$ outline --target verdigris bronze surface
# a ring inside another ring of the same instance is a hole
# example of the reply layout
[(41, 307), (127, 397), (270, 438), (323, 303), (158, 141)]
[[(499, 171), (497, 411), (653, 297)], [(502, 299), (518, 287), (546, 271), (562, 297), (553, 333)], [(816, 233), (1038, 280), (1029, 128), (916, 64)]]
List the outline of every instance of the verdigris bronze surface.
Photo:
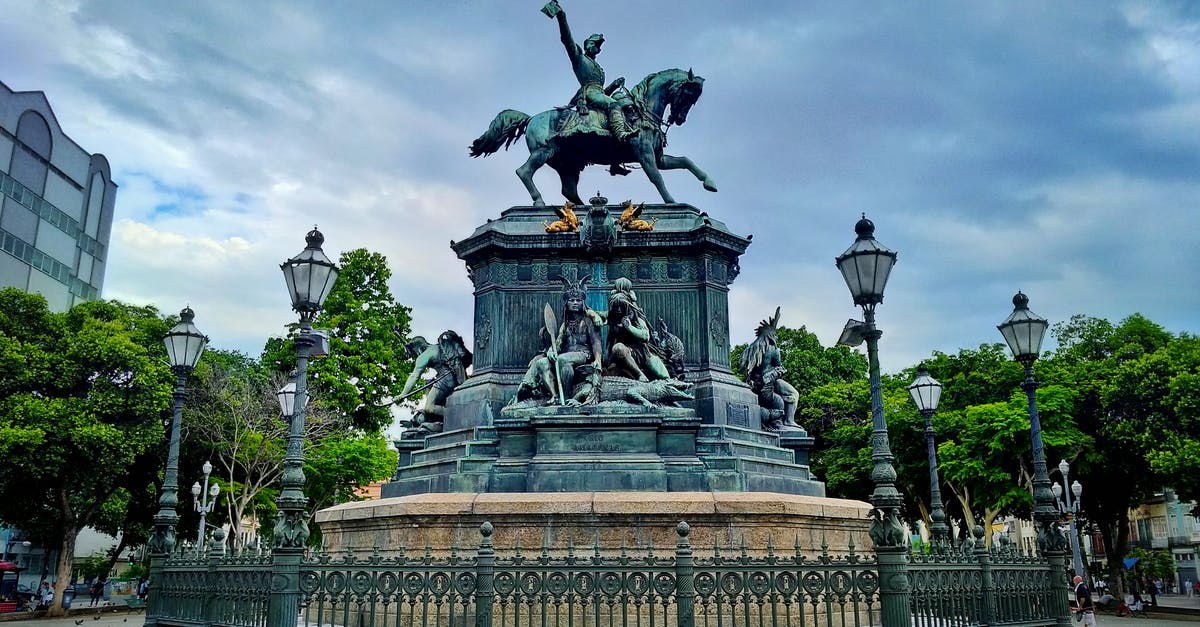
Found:
[(609, 295), (607, 317), (608, 321), (609, 369), (614, 374), (628, 377), (641, 381), (666, 379), (671, 376), (660, 354), (659, 348), (652, 338), (652, 332), (647, 317), (638, 304), (630, 279), (622, 277), (615, 280)]
[(527, 372), (520, 384), (514, 401), (518, 402), (541, 399), (548, 403), (577, 405), (596, 401), (592, 397), (601, 369), (601, 346), (597, 320), (585, 305), (587, 276), (577, 281), (562, 279), (565, 286), (563, 294), (562, 325), (557, 324), (550, 305), (546, 304), (545, 333), (549, 341), (546, 350), (532, 359)]
[[(692, 400), (691, 384), (673, 378), (664, 358), (667, 354), (682, 374), (683, 354), (682, 342), (668, 331), (665, 323), (660, 318), (661, 332), (653, 330), (640, 307), (631, 281), (626, 278), (616, 278), (608, 299), (609, 310), (603, 313), (585, 306), (587, 276), (577, 281), (563, 279), (563, 323), (559, 325), (552, 307), (546, 303), (544, 337), (551, 338), (546, 349), (531, 360), (510, 407), (526, 408), (531, 406), (552, 405), (575, 407), (605, 403), (622, 403), (651, 407), (677, 407), (679, 401)], [(608, 326), (608, 351), (600, 351), (600, 326)]]
[(650, 74), (631, 89), (626, 89), (622, 78), (603, 88), (604, 72), (595, 59), (604, 38), (597, 35), (588, 38), (581, 47), (572, 40), (563, 9), (553, 1), (543, 10), (558, 20), (564, 45), (581, 88), (571, 106), (555, 108), (533, 116), (508, 108), (494, 118), (486, 132), (472, 143), (469, 154), (474, 157), (485, 156), (507, 147), (524, 135), (530, 155), (517, 172), (536, 206), (545, 206), (543, 198), (533, 181), (533, 174), (544, 165), (549, 165), (559, 173), (564, 198), (578, 205), (584, 204), (578, 193), (579, 175), (588, 164), (609, 165), (611, 174), (628, 174), (623, 164), (639, 164), (666, 203), (675, 202), (665, 185), (660, 170), (687, 169), (711, 192), (717, 189), (713, 180), (687, 157), (665, 154), (666, 131), (670, 126), (683, 124), (702, 91), (704, 79), (690, 70), (668, 69)]
[[(467, 380), (466, 368), (472, 365), (472, 354), (466, 347), (460, 335), (452, 330), (447, 330), (439, 336), (437, 343), (431, 344), (421, 336), (415, 336), (404, 344), (406, 354), (415, 361), (413, 369), (400, 395), (401, 400), (412, 394), (427, 391), (422, 410), (415, 413), (402, 437), (407, 438), (417, 438), (442, 431), (445, 404), (453, 389)], [(435, 369), (435, 378), (421, 387), (415, 388), (422, 374), (430, 368)]]
[(781, 315), (778, 307), (773, 316), (760, 322), (755, 332), (756, 338), (742, 354), (741, 366), (747, 374), (751, 388), (758, 396), (763, 415), (762, 426), (765, 430), (775, 432), (801, 429), (795, 422), (794, 417), (799, 396), (797, 390), (781, 377), (785, 373), (777, 340), (777, 326)]

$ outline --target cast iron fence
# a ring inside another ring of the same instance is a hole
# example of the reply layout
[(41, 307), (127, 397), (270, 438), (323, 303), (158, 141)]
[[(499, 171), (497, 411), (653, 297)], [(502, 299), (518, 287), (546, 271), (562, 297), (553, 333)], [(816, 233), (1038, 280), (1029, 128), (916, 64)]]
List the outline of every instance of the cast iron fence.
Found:
[[(272, 581), (279, 582), (270, 554), (226, 555), (217, 548), (199, 556), (181, 551), (165, 561), (147, 623), (185, 627), (294, 627), (268, 624), (272, 595), (299, 594), (299, 615), (295, 624), (304, 627), (429, 627), (452, 626), (501, 627), (781, 627), (871, 627), (881, 624), (881, 585), (876, 557), (860, 554), (852, 544), (838, 555), (821, 545), (806, 556), (797, 539), (790, 551), (777, 553), (770, 541), (764, 554), (751, 555), (744, 544), (733, 552), (714, 546), (695, 557), (686, 523), (678, 524), (675, 550), (655, 552), (654, 547), (603, 552), (597, 544), (578, 552), (572, 544), (553, 553), (548, 545), (528, 556), (519, 547), (499, 557), (491, 544), (492, 525), (483, 523), (477, 550), (434, 557), (429, 548), (412, 556), (401, 547), (394, 556), (384, 557), (377, 547), (369, 556), (319, 554), (301, 562), (298, 591), (271, 590)], [(976, 539), (938, 552), (910, 555), (907, 570), (913, 624), (919, 627), (994, 625), (1025, 626), (1062, 624), (1063, 617), (1055, 617), (1053, 568), (1046, 560), (1009, 549), (985, 549), (980, 529)]]
[[(770, 543), (764, 556), (751, 556), (745, 547), (724, 554), (716, 545), (701, 558), (694, 557), (686, 523), (678, 524), (675, 550), (656, 553), (653, 547), (605, 552), (597, 544), (581, 552), (571, 545), (553, 555), (548, 546), (529, 556), (519, 549), (498, 558), (491, 544), (492, 526), (483, 524), (479, 549), (472, 554), (434, 557), (429, 549), (413, 557), (402, 549), (393, 557), (383, 557), (377, 549), (367, 557), (319, 555), (300, 564), (298, 626), (421, 627), (472, 625), (479, 627), (567, 627), (776, 626), (871, 627), (879, 623), (879, 584), (874, 559), (857, 553), (852, 545), (845, 554), (834, 555), (823, 545), (815, 556), (805, 556), (797, 539), (793, 551), (778, 555)], [(239, 627), (266, 627), (273, 571), (269, 555), (229, 556), (212, 553), (202, 558), (179, 553), (166, 560), (155, 604), (148, 621), (159, 625)]]
[[(1045, 558), (1019, 551), (1012, 545), (988, 548), (983, 541), (983, 529), (976, 527), (974, 541), (966, 539), (962, 543), (924, 553), (911, 554), (907, 570), (912, 587), (911, 603), (913, 623), (916, 627), (974, 626), (978, 625), (1024, 627), (1056, 625), (1061, 622), (1056, 613), (1053, 595), (1061, 592), (1051, 584), (1055, 568)], [(1065, 580), (1065, 571), (1058, 575)]]

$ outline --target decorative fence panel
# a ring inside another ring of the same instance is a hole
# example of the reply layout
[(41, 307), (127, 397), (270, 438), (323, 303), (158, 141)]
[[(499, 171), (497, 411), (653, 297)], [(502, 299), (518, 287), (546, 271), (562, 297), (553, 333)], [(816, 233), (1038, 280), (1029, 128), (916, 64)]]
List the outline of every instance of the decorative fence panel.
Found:
[(185, 549), (167, 559), (158, 588), (154, 613), (161, 616), (160, 622), (168, 624), (228, 627), (265, 627), (272, 572), (270, 555), (241, 555), (229, 556), (219, 553), (196, 555)]
[(1046, 626), (1060, 623), (1054, 611), (1052, 578), (1055, 569), (1045, 558), (1017, 552), (1012, 546), (989, 549), (984, 546), (982, 528), (977, 528), (974, 540), (925, 554), (913, 554), (908, 565), (908, 573), (912, 588), (911, 604), (914, 626), (931, 627), (990, 625), (1020, 627)]
[[(506, 556), (496, 556), (491, 544), (491, 525), (483, 524), (481, 545), (475, 554), (434, 557), (427, 548), (423, 555), (383, 557), (378, 550), (366, 557), (321, 555), (300, 563), (298, 626), (425, 627), (452, 626), (507, 627), (767, 627), (870, 627), (879, 624), (879, 588), (875, 560), (859, 555), (851, 545), (845, 555), (833, 556), (825, 546), (812, 556), (805, 556), (798, 543), (787, 554), (777, 555), (769, 545), (765, 555), (751, 556), (745, 547), (725, 556), (717, 546), (701, 558), (694, 557), (688, 539), (689, 527), (681, 522), (675, 550), (656, 553), (652, 547), (606, 552), (597, 545), (577, 552), (572, 545), (552, 553), (549, 546), (527, 556), (518, 547)], [(266, 627), (272, 570), (269, 556), (195, 558), (179, 555), (166, 561), (154, 616), (158, 625), (241, 627)]]

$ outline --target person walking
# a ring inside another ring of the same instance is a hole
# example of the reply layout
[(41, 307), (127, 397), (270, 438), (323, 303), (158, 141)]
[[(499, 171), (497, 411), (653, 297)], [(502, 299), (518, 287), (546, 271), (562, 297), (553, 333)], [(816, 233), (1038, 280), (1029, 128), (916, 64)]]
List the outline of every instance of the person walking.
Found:
[[(1081, 616), (1082, 622), (1085, 627), (1096, 627), (1095, 608), (1090, 590), (1084, 582), (1082, 576), (1076, 575), (1073, 580), (1075, 586), (1076, 606), (1073, 611)], [(1077, 621), (1081, 617), (1077, 616)]]
[(1187, 597), (1192, 597), (1194, 593), (1193, 583), (1191, 579), (1187, 578), (1184, 582), (1184, 592)]
[(96, 606), (100, 601), (103, 595), (104, 587), (105, 583), (98, 578), (92, 583), (89, 589), (90, 597), (90, 606)]

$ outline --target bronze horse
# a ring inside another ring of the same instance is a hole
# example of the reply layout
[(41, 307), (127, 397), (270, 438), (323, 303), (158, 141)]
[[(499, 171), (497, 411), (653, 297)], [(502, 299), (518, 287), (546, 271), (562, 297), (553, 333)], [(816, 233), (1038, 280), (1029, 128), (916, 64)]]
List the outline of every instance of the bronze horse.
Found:
[(470, 153), (472, 157), (485, 156), (507, 147), (524, 135), (530, 153), (528, 159), (515, 171), (532, 197), (534, 206), (545, 206), (542, 196), (533, 181), (533, 174), (544, 165), (550, 165), (560, 175), (563, 197), (578, 205), (584, 204), (578, 193), (579, 176), (586, 165), (597, 164), (612, 166), (611, 173), (623, 173), (622, 163), (639, 164), (659, 192), (665, 204), (675, 202), (665, 186), (660, 170), (687, 169), (710, 191), (717, 191), (715, 183), (687, 157), (669, 155), (663, 152), (667, 127), (684, 123), (691, 108), (701, 95), (704, 79), (693, 74), (691, 70), (668, 69), (649, 75), (627, 93), (632, 103), (627, 109), (627, 117), (642, 131), (626, 142), (618, 142), (600, 119), (601, 112), (594, 112), (583, 121), (573, 108), (554, 108), (531, 117), (519, 111), (506, 109), (495, 117), (486, 132), (471, 144)]

